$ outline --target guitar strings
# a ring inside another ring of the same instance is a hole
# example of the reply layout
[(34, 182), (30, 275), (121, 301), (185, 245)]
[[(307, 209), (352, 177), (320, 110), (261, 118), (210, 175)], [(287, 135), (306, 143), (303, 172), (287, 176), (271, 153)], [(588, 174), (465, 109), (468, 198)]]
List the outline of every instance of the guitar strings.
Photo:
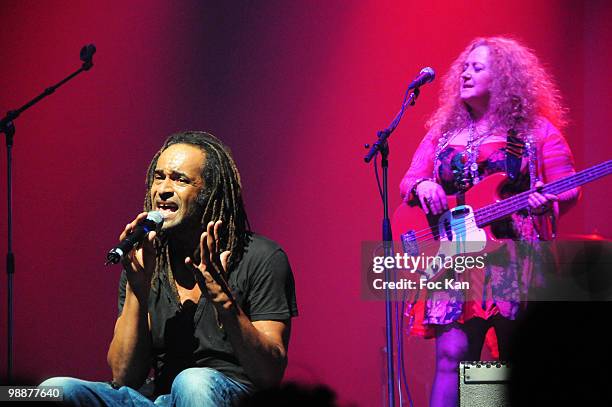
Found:
[[(455, 229), (455, 233), (465, 233), (476, 230), (480, 228), (476, 219), (478, 213), (484, 210), (484, 212), (491, 211), (492, 207), (497, 204), (493, 204), (482, 208), (474, 213), (475, 217), (475, 222), (471, 222), (465, 226), (457, 226)], [(434, 234), (429, 227), (426, 229), (422, 229), (420, 232), (427, 230), (429, 230), (429, 232), (419, 236), (418, 239), (420, 239), (423, 244), (419, 249), (425, 250), (435, 246), (439, 240), (435, 238)], [(513, 197), (508, 199), (520, 198), (520, 195), (528, 196), (532, 191), (524, 191), (524, 192)], [(565, 179), (553, 182), (557, 185), (548, 184), (551, 186), (558, 186), (561, 184), (560, 181), (569, 182)], [(579, 173), (576, 178), (584, 178), (585, 174)], [(421, 239), (426, 236), (430, 236), (426, 239)], [(582, 184), (580, 183), (575, 186), (582, 185)], [(495, 217), (499, 216), (497, 213)], [(514, 210), (509, 213), (515, 212)], [(516, 201), (517, 199), (513, 199)]]
[[(474, 212), (475, 216), (479, 218), (483, 222), (476, 222), (484, 225), (497, 218), (501, 209), (508, 211), (508, 214), (515, 212), (525, 207), (525, 202), (533, 190), (528, 190), (513, 196), (505, 200), (482, 207)], [(572, 180), (562, 179), (551, 182), (543, 187), (542, 192), (547, 193), (562, 192), (565, 190), (582, 185), (585, 183), (609, 174), (612, 170), (612, 165), (611, 168), (605, 169), (593, 167), (589, 169), (571, 176)], [(420, 238), (428, 235), (429, 233), (422, 235), (417, 234), (427, 231), (431, 228), (425, 228), (415, 232), (417, 235), (416, 238)], [(557, 187), (562, 187), (563, 191), (558, 191)], [(612, 160), (603, 164), (612, 164)], [(571, 185), (568, 189), (565, 184)], [(492, 214), (493, 217), (486, 216)], [(597, 178), (592, 178), (593, 175)]]
[[(470, 222), (468, 227), (461, 226), (455, 227), (455, 233), (462, 233), (479, 229), (480, 225), (485, 226), (492, 220), (499, 218), (501, 212), (507, 211), (504, 215), (513, 213), (524, 208), (526, 199), (534, 190), (527, 190), (503, 201), (488, 205), (474, 212), (474, 222)], [(607, 175), (612, 171), (612, 160), (611, 160), (577, 173), (569, 177), (554, 181), (542, 187), (541, 191), (544, 193), (560, 193), (572, 188), (579, 186)], [(422, 243), (426, 243), (432, 240), (437, 241), (430, 227), (415, 232), (415, 241), (420, 239)], [(420, 248), (424, 249), (434, 245), (433, 244), (426, 244)]]

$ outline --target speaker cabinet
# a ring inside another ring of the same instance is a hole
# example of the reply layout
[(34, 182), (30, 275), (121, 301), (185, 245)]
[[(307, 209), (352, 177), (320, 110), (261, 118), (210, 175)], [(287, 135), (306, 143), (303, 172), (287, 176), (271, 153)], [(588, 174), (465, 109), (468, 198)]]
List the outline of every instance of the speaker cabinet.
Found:
[(462, 361), (459, 366), (459, 389), (460, 407), (510, 407), (508, 392), (508, 382), (510, 378), (510, 369), (506, 362), (486, 361)]

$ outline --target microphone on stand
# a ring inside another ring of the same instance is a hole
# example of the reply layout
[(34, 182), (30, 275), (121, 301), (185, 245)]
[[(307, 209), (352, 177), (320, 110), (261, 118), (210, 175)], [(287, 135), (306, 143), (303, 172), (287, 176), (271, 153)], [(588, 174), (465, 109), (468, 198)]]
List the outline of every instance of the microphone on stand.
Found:
[[(365, 163), (369, 163), (384, 146), (388, 138), (398, 125), (408, 105), (413, 106), (420, 92), (420, 86), (432, 82), (435, 77), (435, 71), (430, 67), (425, 67), (420, 72), (415, 79), (411, 82), (406, 90), (400, 111), (398, 113), (387, 129), (382, 130), (378, 132), (378, 140), (373, 145), (365, 144), (365, 148), (370, 150), (364, 158)], [(414, 92), (410, 93), (411, 89)]]
[(96, 49), (96, 48), (94, 44), (88, 44), (84, 46), (83, 46), (81, 50), (80, 51), (80, 58), (83, 63), (82, 68), (82, 69), (87, 71), (88, 70), (93, 66), (93, 61), (92, 61), (94, 53), (95, 55)]
[(408, 86), (408, 90), (414, 89), (431, 82), (435, 79), (435, 71), (430, 67), (426, 67), (421, 70), (419, 74)]

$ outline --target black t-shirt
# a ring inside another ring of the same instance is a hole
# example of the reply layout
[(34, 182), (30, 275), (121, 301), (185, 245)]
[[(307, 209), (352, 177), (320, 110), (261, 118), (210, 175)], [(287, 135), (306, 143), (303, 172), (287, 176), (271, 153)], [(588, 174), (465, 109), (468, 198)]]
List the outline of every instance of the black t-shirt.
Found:
[[(252, 388), (254, 387), (234, 354), (232, 346), (224, 330), (219, 327), (214, 306), (202, 295), (197, 305), (188, 300), (182, 306), (167, 279), (159, 277), (154, 283), (149, 298), (149, 312), (151, 320), (153, 355), (153, 366), (155, 370), (155, 394), (168, 394), (175, 376), (188, 367), (210, 367)], [(258, 235), (252, 235), (243, 257), (237, 267), (230, 273), (228, 282), (239, 305), (251, 321), (266, 320), (286, 320), (298, 315), (295, 293), (294, 278), (286, 255), (277, 243)], [(126, 275), (124, 270), (121, 275), (119, 290), (119, 313), (121, 313), (125, 299)]]

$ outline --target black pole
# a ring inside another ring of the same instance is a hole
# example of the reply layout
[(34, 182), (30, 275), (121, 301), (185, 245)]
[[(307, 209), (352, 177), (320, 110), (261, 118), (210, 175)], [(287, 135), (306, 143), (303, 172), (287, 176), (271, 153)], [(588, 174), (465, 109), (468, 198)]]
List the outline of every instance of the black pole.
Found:
[(15, 268), (15, 259), (13, 251), (12, 214), (12, 151), (15, 129), (14, 124), (10, 122), (5, 131), (6, 136), (7, 158), (7, 233), (8, 237), (7, 242), (6, 270), (7, 274), (7, 332), (7, 379), (9, 385), (13, 383), (13, 314), (13, 279)]
[[(391, 225), (389, 217), (388, 202), (388, 159), (389, 149), (386, 139), (381, 149), (380, 148), (381, 158), (383, 193), (383, 210), (382, 233), (384, 248), (384, 257), (393, 257), (393, 242)], [(385, 319), (386, 323), (387, 371), (387, 383), (389, 406), (395, 406), (394, 364), (393, 361), (394, 352), (393, 339), (393, 319), (391, 295), (388, 285), (385, 291)], [(385, 267), (385, 281), (390, 281), (390, 270)]]
[(13, 252), (13, 229), (12, 214), (13, 208), (12, 204), (13, 196), (12, 182), (13, 178), (12, 173), (12, 150), (14, 142), (15, 127), (14, 122), (20, 115), (23, 112), (54, 92), (59, 87), (84, 71), (88, 71), (93, 65), (92, 59), (96, 49), (92, 43), (83, 47), (80, 52), (80, 58), (83, 63), (81, 68), (56, 84), (47, 88), (40, 94), (16, 110), (10, 110), (0, 121), (0, 133), (4, 133), (6, 137), (7, 157), (7, 244), (6, 269), (7, 275), (7, 357), (7, 380), (8, 384), (13, 384), (13, 368), (14, 364), (13, 353), (13, 336), (14, 322), (13, 318), (14, 314), (13, 305), (13, 279), (15, 272), (15, 256)]
[[(411, 94), (406, 93), (400, 110), (388, 128), (377, 133), (377, 141), (370, 147), (369, 143), (364, 146), (370, 149), (364, 158), (365, 163), (369, 163), (377, 154), (381, 154), (382, 182), (383, 217), (382, 224), (382, 238), (385, 257), (393, 257), (393, 241), (391, 223), (389, 218), (388, 183), (388, 163), (389, 150), (388, 139), (399, 123), (404, 113), (408, 106), (413, 106), (420, 93), (420, 89), (416, 87)], [(395, 407), (395, 403), (394, 364), (393, 359), (394, 355), (393, 340), (393, 315), (391, 293), (387, 283), (385, 290), (385, 322), (387, 377), (387, 398), (389, 407)], [(390, 270), (385, 267), (384, 275), (387, 282), (391, 281), (391, 275)], [(398, 390), (401, 394), (401, 386)]]

